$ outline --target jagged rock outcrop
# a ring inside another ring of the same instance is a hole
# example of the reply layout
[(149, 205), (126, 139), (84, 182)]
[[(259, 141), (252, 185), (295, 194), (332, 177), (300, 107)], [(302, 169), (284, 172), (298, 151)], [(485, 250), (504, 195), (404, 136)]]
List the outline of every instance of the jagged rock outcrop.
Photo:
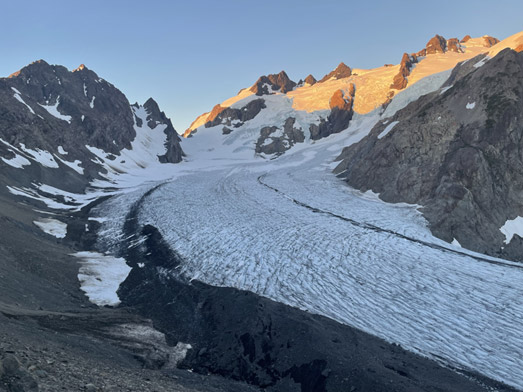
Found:
[(426, 46), (426, 55), (440, 53), (445, 53), (447, 49), (447, 42), (445, 38), (439, 35), (435, 36), (429, 40)]
[(447, 51), (451, 52), (462, 53), (463, 53), (459, 40), (456, 38), (452, 38), (447, 41)]
[(500, 42), (499, 39), (489, 36), (485, 36), (483, 37), (484, 41), (484, 46), (487, 47), (491, 47)]
[(415, 54), (415, 56), (419, 57), (423, 57), (427, 55), (450, 52), (463, 53), (463, 49), (461, 47), (461, 43), (465, 43), (471, 39), (470, 35), (465, 36), (460, 42), (457, 38), (451, 38), (447, 40), (443, 37), (439, 35), (435, 35), (434, 37), (429, 40), (425, 48)]
[(413, 64), (417, 62), (417, 58), (406, 53), (404, 53), (402, 59), (400, 63), (400, 69), (397, 75), (394, 76), (393, 82), (390, 87), (392, 89), (401, 90), (405, 88), (408, 83), (408, 79), (407, 79), (410, 74)]
[(313, 85), (317, 83), (317, 81), (312, 74), (310, 74), (305, 78), (304, 82), (307, 84), (312, 86)]
[(259, 96), (266, 95), (276, 92), (286, 93), (293, 90), (296, 85), (296, 83), (291, 80), (285, 72), (286, 71), (282, 71), (278, 74), (272, 74), (265, 76), (261, 76), (256, 82), (250, 89), (254, 93)]
[(311, 136), (311, 139), (315, 140), (340, 132), (348, 127), (350, 121), (353, 115), (353, 110), (354, 98), (356, 90), (354, 84), (350, 84), (348, 91), (336, 90), (330, 100), (330, 105), (331, 111), (327, 119), (322, 119), (319, 124), (311, 124), (309, 128)]
[(268, 126), (261, 129), (260, 136), (256, 142), (255, 151), (258, 154), (263, 153), (269, 155), (275, 154), (277, 155), (281, 155), (295, 144), (304, 142), (305, 138), (302, 128), (296, 128), (295, 125), (296, 119), (291, 117), (286, 119), (286, 120), (282, 127)]
[(220, 105), (215, 106), (216, 112), (216, 115), (213, 119), (206, 122), (204, 127), (209, 128), (222, 124), (227, 126), (240, 127), (243, 123), (252, 119), (264, 108), (266, 107), (264, 99), (260, 98), (251, 101), (242, 108), (234, 108), (230, 107), (216, 109)]
[(152, 130), (159, 124), (164, 124), (168, 126), (163, 131), (166, 136), (166, 143), (165, 141), (166, 153), (163, 155), (157, 157), (161, 163), (176, 163), (181, 161), (183, 156), (183, 152), (180, 146), (180, 138), (173, 126), (171, 121), (159, 107), (157, 103), (150, 97), (143, 105), (148, 113), (147, 117), (148, 125)]
[(320, 83), (324, 82), (333, 78), (336, 79), (340, 79), (349, 77), (353, 74), (351, 68), (346, 65), (342, 62), (333, 70), (333, 71), (323, 77), (318, 83)]
[(479, 58), (456, 67), (447, 83), (449, 89), (442, 94), (438, 91), (422, 97), (394, 115), (387, 123), (378, 123), (367, 137), (344, 150), (339, 158), (341, 162), (335, 171), (351, 185), (363, 191), (370, 190), (379, 193), (382, 199), (389, 202), (403, 202), (420, 204), (434, 234), (449, 242), (455, 238), (465, 247), (489, 254), (523, 261), (523, 240), (516, 235), (509, 244), (504, 244), (505, 238), (500, 229), (507, 221), (523, 215), (523, 158), (520, 153), (523, 147), (520, 135), (523, 131), (523, 55), (507, 48), (481, 67), (474, 67)]

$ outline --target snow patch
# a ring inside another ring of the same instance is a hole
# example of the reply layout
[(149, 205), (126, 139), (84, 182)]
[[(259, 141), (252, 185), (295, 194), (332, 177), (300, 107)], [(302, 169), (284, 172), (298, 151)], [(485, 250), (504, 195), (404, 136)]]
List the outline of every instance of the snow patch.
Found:
[(387, 127), (376, 137), (379, 139), (381, 139), (387, 135), (399, 122), (400, 121), (394, 121), (387, 125)]
[(478, 68), (483, 66), (490, 58), (489, 56), (485, 56), (485, 57), (473, 65), (475, 67), (473, 68)]
[(512, 220), (507, 220), (504, 225), (499, 230), (505, 235), (505, 239), (504, 243), (508, 245), (511, 241), (514, 235), (517, 235), (523, 238), (523, 217), (519, 216)]
[(20, 148), (34, 160), (39, 163), (43, 166), (50, 168), (57, 168), (59, 167), (57, 163), (54, 159), (52, 154), (47, 151), (38, 149), (38, 148), (34, 150), (26, 147), (23, 143), (20, 143)]
[(441, 95), (443, 94), (450, 89), (453, 88), (453, 85), (449, 85), (451, 86), (447, 86), (441, 89), (440, 94)]
[(56, 159), (57, 159), (65, 165), (69, 167), (75, 171), (79, 174), (83, 175), (84, 173), (84, 169), (80, 166), (82, 163), (82, 161), (78, 160), (72, 161), (74, 162), (67, 161), (55, 155)]
[(15, 92), (14, 97), (16, 99), (27, 107), (32, 114), (35, 114), (34, 110), (21, 98), (21, 94), (16, 88), (12, 87), (10, 88)]
[(71, 254), (81, 259), (81, 266), (79, 270), (78, 278), (81, 284), (81, 288), (86, 294), (91, 302), (100, 306), (109, 305), (114, 306), (119, 304), (120, 300), (116, 292), (121, 284), (127, 277), (131, 269), (126, 263), (125, 259), (106, 255), (95, 252), (84, 251)]
[(67, 153), (61, 145), (57, 147), (57, 150), (59, 154), (63, 155), (67, 155), (68, 153), (68, 151)]
[(31, 164), (31, 162), (22, 156), (17, 154), (13, 152), (15, 154), (15, 158), (7, 159), (3, 157), (1, 159), (7, 164), (15, 168), (23, 168), (23, 166), (27, 166)]
[(467, 103), (466, 105), (466, 109), (474, 109), (474, 108), (476, 104), (476, 102), (472, 102), (474, 103)]
[(61, 120), (71, 123), (71, 121), (72, 117), (68, 115), (64, 115), (62, 114), (58, 111), (58, 107), (60, 102), (60, 97), (58, 97), (55, 104), (53, 105), (46, 105), (38, 104), (42, 107), (49, 113), (53, 116)]
[(93, 96), (89, 105), (90, 105), (91, 108), (95, 108), (94, 107), (95, 98), (97, 97)]
[(456, 238), (455, 237), (451, 243), (453, 245), (457, 247), (462, 248), (461, 244), (460, 244)]
[(57, 238), (64, 238), (67, 233), (67, 224), (55, 219), (49, 218), (44, 218), (39, 220), (33, 221), (34, 224), (47, 234), (54, 236)]

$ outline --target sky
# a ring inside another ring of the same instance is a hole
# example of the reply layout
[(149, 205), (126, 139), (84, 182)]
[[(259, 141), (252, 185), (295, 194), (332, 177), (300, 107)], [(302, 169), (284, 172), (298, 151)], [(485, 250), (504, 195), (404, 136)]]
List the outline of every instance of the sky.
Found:
[(444, 0), (429, 2), (414, 0), (387, 1), (297, 0), (221, 0), (150, 1), (119, 0), (57, 1), (19, 1), (1, 4), (0, 77), (5, 77), (33, 61), (41, 59), (73, 69), (83, 64), (120, 89), (132, 103), (142, 103), (152, 96), (170, 118), (178, 132), (183, 132), (197, 116), (212, 109), (214, 105), (236, 94), (240, 89), (251, 86), (259, 76), (285, 70), (291, 79), (297, 81), (311, 73), (318, 79), (333, 69), (342, 61), (354, 68), (375, 68), (387, 63), (398, 64), (404, 52), (418, 52), (435, 33), (446, 38), (489, 35), (503, 39), (522, 30), (523, 0), (474, 1)]

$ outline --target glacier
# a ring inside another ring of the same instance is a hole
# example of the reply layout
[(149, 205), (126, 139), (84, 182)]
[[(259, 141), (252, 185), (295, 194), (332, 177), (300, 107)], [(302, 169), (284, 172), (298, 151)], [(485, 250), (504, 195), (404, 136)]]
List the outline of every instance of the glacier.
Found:
[(356, 116), (348, 130), (319, 141), (299, 144), (277, 159), (256, 158), (253, 151), (239, 135), (223, 136), (213, 129), (201, 129), (196, 137), (184, 141), (183, 147), (188, 156), (187, 162), (169, 168), (170, 172), (162, 181), (152, 182), (113, 197), (93, 209), (94, 215), (105, 217), (100, 233), (100, 243), (107, 243), (106, 251), (117, 252), (126, 213), (140, 199), (139, 223), (154, 225), (185, 261), (180, 269), (170, 272), (213, 285), (238, 288), (351, 325), (453, 368), (473, 370), (523, 389), (523, 334), (523, 268), (521, 264), (477, 254), (433, 237), (417, 205), (385, 203), (370, 192), (362, 193), (351, 188), (332, 174), (333, 161), (343, 147), (360, 140), (381, 117), (376, 113), (364, 116)]

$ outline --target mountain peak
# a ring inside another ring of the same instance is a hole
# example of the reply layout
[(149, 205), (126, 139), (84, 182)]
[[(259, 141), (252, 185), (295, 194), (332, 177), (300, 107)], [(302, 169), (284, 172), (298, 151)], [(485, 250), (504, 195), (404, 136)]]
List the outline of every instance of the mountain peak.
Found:
[(310, 85), (314, 85), (317, 81), (312, 74), (310, 74), (305, 78), (304, 82)]
[(84, 69), (87, 70), (89, 69), (83, 64), (79, 64), (81, 65), (72, 71), (73, 72), (83, 71)]
[(45, 60), (41, 59), (33, 62), (24, 67), (17, 71), (9, 75), (9, 78), (12, 78), (17, 77), (23, 72), (26, 70), (50, 68), (51, 66)]
[[(285, 93), (293, 90), (296, 85), (288, 76), (284, 70), (277, 74), (272, 74), (261, 76), (256, 82), (250, 89), (253, 92), (257, 95), (266, 95), (275, 92), (280, 91), (281, 93)], [(268, 86), (271, 86), (272, 91), (269, 91)]]
[(323, 77), (318, 83), (321, 83), (328, 80), (332, 78), (339, 79), (340, 79), (352, 76), (352, 71), (350, 67), (348, 67), (345, 63), (341, 62), (333, 71)]

